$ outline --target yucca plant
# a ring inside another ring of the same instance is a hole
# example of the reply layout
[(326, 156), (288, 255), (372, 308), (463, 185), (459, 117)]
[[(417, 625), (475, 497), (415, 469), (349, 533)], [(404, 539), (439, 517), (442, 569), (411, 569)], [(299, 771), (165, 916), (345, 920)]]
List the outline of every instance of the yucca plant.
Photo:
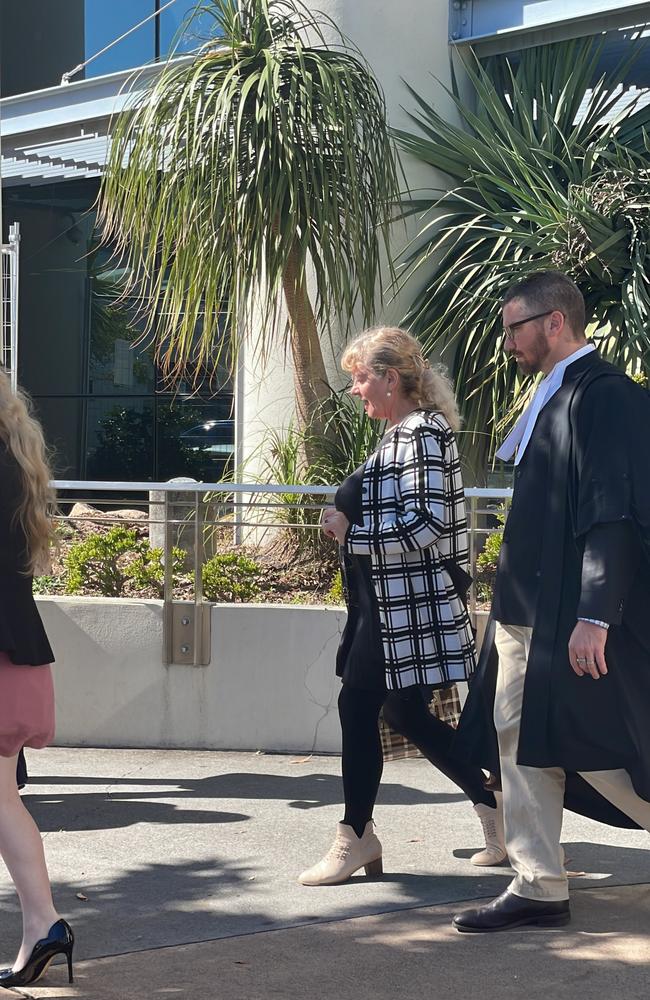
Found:
[[(319, 434), (312, 427), (302, 431), (291, 425), (284, 432), (272, 428), (266, 436), (262, 449), (264, 464), (262, 481), (307, 486), (337, 486), (361, 465), (377, 447), (385, 430), (385, 423), (370, 420), (365, 412), (347, 392), (331, 390), (316, 423), (323, 428)], [(321, 555), (325, 551), (332, 551), (332, 547), (316, 529), (320, 523), (322, 498), (307, 494), (285, 493), (278, 498), (281, 506), (276, 513), (281, 522), (287, 524), (297, 549), (312, 555)], [(313, 461), (306, 467), (300, 458), (306, 453), (314, 455)], [(309, 435), (309, 443), (304, 440)]]
[[(363, 58), (324, 15), (314, 15), (298, 0), (205, 0), (197, 5), (192, 17), (213, 25), (212, 37), (187, 60), (167, 63), (117, 120), (99, 202), (99, 218), (107, 238), (130, 267), (129, 293), (138, 297), (145, 319), (145, 335), (153, 339), (161, 365), (171, 375), (207, 367), (212, 370), (225, 351), (235, 355), (241, 333), (250, 334), (255, 353), (263, 360), (282, 336), (293, 354), (298, 422), (307, 426), (328, 394), (320, 337), (334, 322), (346, 328), (357, 305), (365, 322), (370, 320), (381, 292), (380, 254), (388, 248), (390, 214), (400, 188), (381, 90)], [(279, 321), (283, 299), (289, 321)], [(313, 274), (312, 297), (306, 279)], [(327, 45), (324, 33), (338, 41)]]
[(323, 416), (324, 433), (317, 437), (312, 431), (312, 451), (317, 457), (310, 469), (311, 482), (326, 485), (337, 485), (364, 463), (377, 448), (386, 429), (386, 421), (373, 421), (346, 389), (339, 391), (331, 390)]
[(500, 301), (507, 284), (533, 270), (551, 266), (570, 273), (586, 297), (590, 330), (606, 357), (631, 371), (650, 366), (650, 270), (645, 256), (650, 232), (650, 162), (645, 128), (650, 124), (650, 108), (639, 106), (638, 97), (621, 95), (631, 60), (598, 79), (596, 73), (603, 42), (587, 38), (524, 50), (520, 54), (496, 57), (483, 64), (473, 58), (465, 68), (475, 92), (475, 109), (462, 100), (455, 80), (451, 93), (463, 127), (452, 125), (424, 98), (409, 88), (417, 107), (410, 116), (418, 131), (395, 133), (402, 149), (450, 177), (452, 189), (407, 202), (404, 213), (423, 213), (420, 231), (405, 253), (404, 273), (419, 282), (405, 321), (431, 347), (437, 347), (452, 367), (474, 452), (486, 457), (500, 423), (509, 421), (530, 387), (503, 358)]

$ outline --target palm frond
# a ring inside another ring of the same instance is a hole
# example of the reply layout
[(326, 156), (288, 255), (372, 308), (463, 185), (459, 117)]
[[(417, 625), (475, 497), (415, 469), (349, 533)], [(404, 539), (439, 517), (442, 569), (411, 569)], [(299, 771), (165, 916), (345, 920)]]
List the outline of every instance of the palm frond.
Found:
[[(531, 386), (506, 362), (501, 349), (500, 301), (508, 284), (528, 273), (548, 266), (562, 269), (574, 278), (586, 297), (591, 332), (607, 358), (631, 370), (647, 370), (650, 365), (650, 272), (645, 252), (650, 236), (650, 164), (648, 160), (649, 108), (639, 106), (638, 95), (624, 99), (621, 89), (636, 51), (605, 77), (594, 79), (603, 40), (589, 38), (525, 50), (517, 56), (494, 57), (482, 65), (477, 58), (466, 67), (476, 98), (475, 109), (466, 106), (456, 85), (449, 92), (463, 124), (455, 127), (412, 88), (414, 132), (395, 132), (399, 147), (448, 176), (450, 190), (425, 196), (419, 191), (416, 205), (421, 221), (419, 232), (402, 257), (402, 279), (414, 279), (418, 287), (404, 320), (430, 349), (436, 348), (451, 364), (466, 418), (467, 438), (486, 455), (497, 431), (510, 420)], [(406, 215), (415, 207), (406, 201), (402, 210)]]
[(207, 0), (195, 10), (195, 17), (212, 16), (215, 37), (200, 47), (188, 63), (169, 63), (114, 124), (112, 145), (99, 199), (99, 218), (106, 236), (130, 268), (129, 294), (139, 300), (147, 335), (153, 339), (165, 368), (172, 372), (192, 364), (213, 367), (228, 343), (234, 353), (241, 330), (249, 329), (262, 358), (286, 329), (279, 324), (279, 303), (290, 260), (295, 288), (305, 288), (310, 267), (314, 277), (314, 318), (320, 333), (335, 323), (347, 327), (357, 304), (366, 322), (372, 318), (382, 293), (380, 259), (388, 250), (391, 211), (399, 196), (398, 168), (386, 123), (384, 98), (372, 73), (356, 49), (339, 34), (336, 45), (324, 43), (335, 27), (322, 16), (317, 18), (298, 0)]

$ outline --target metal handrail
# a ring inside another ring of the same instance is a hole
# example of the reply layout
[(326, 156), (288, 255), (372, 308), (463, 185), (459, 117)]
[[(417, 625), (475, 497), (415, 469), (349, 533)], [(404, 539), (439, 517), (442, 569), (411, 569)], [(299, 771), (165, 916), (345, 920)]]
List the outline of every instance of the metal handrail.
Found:
[[(221, 481), (211, 483), (186, 481), (170, 482), (155, 482), (68, 480), (54, 480), (49, 484), (56, 490), (89, 490), (115, 492), (122, 490), (126, 492), (148, 492), (152, 491), (201, 493), (210, 492), (260, 494), (288, 494), (329, 496), (336, 492), (338, 485), (329, 486), (286, 484), (233, 483)], [(512, 495), (512, 488), (469, 487), (464, 490), (467, 497), (506, 499), (510, 499)]]
[[(332, 501), (338, 486), (218, 482), (205, 483), (191, 481), (151, 482), (85, 480), (53, 480), (50, 485), (57, 490), (61, 504), (84, 503), (96, 508), (102, 504), (112, 507), (131, 494), (146, 494), (146, 499), (138, 497), (135, 504), (148, 508), (146, 517), (149, 528), (161, 526), (164, 567), (163, 582), (163, 662), (188, 663), (199, 666), (209, 662), (210, 605), (203, 600), (202, 573), (205, 556), (206, 529), (231, 528), (236, 545), (241, 540), (241, 528), (264, 532), (275, 529), (319, 531), (318, 517), (311, 523), (288, 523), (272, 515), (281, 508), (316, 512)], [(507, 488), (470, 487), (465, 490), (468, 510), (469, 561), (473, 573), (482, 544), (477, 540), (500, 530), (493, 517), (500, 510), (507, 510), (513, 491)], [(175, 602), (172, 550), (178, 528), (191, 532), (191, 563), (194, 577), (193, 600)], [(124, 514), (111, 516), (111, 512), (98, 509), (96, 515), (84, 513), (83, 520), (92, 524), (125, 523)], [(470, 611), (476, 612), (478, 604), (474, 587), (470, 594)], [(204, 498), (215, 501), (215, 508), (207, 513)], [(63, 521), (72, 519), (69, 513), (56, 515)], [(70, 492), (73, 497), (61, 495)]]

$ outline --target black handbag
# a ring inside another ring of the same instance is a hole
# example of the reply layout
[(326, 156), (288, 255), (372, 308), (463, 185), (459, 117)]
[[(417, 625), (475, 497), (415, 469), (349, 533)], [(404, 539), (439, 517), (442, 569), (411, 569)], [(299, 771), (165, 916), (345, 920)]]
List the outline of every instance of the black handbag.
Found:
[(473, 577), (465, 570), (453, 559), (448, 558), (441, 561), (451, 579), (458, 596), (465, 608), (468, 609), (469, 594), (469, 590), (473, 582)]

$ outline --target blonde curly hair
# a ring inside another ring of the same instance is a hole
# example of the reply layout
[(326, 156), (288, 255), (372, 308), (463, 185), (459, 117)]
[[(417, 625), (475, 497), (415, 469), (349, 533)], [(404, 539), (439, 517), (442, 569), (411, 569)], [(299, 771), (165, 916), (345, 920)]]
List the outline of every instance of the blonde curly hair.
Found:
[(8, 374), (0, 369), (0, 439), (19, 466), (23, 487), (23, 496), (14, 516), (13, 525), (19, 524), (25, 536), (27, 551), (26, 572), (32, 575), (38, 567), (47, 565), (53, 530), (50, 513), (54, 503), (54, 495), (49, 485), (51, 474), (46, 455), (46, 448), (41, 426), (31, 414), (31, 400), (20, 390), (13, 392)]
[(363, 331), (346, 347), (340, 363), (344, 371), (351, 374), (360, 364), (365, 366), (381, 378), (390, 367), (398, 372), (404, 394), (422, 408), (442, 413), (454, 432), (461, 427), (461, 419), (452, 384), (443, 366), (431, 366), (428, 360), (424, 358), (421, 345), (410, 333), (397, 327), (380, 326)]

